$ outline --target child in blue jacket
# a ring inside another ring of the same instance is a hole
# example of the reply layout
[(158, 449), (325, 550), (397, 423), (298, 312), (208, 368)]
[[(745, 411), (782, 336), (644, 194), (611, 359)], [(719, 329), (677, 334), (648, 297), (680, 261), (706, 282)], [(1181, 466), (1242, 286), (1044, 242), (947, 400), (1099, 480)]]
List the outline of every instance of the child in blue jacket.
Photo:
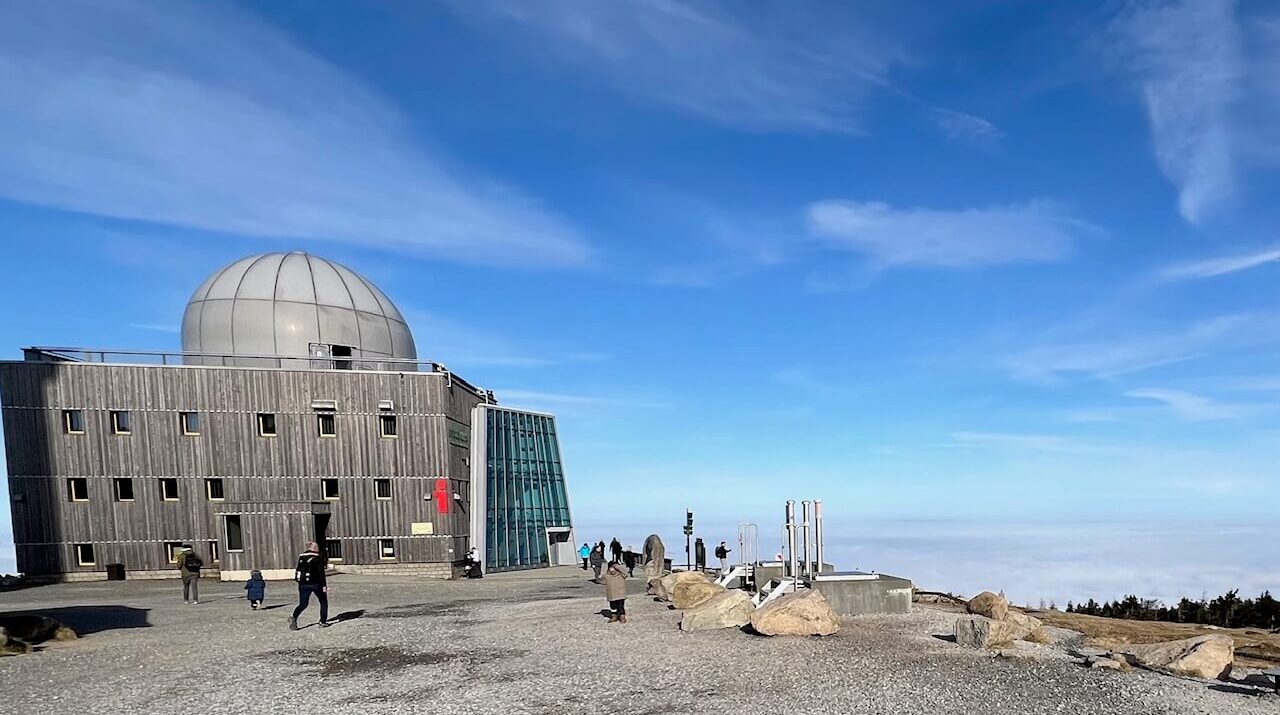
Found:
[(247, 592), (246, 596), (254, 610), (259, 609), (265, 599), (265, 591), (266, 585), (260, 570), (253, 570), (248, 581), (244, 584)]

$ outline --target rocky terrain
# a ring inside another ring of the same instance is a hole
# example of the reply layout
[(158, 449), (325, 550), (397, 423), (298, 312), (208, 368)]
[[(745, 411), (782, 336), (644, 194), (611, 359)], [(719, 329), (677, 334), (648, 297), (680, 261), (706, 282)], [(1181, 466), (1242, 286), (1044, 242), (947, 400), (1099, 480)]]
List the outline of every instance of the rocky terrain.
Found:
[[(174, 582), (125, 582), (50, 586), (0, 593), (0, 612), (39, 610), (75, 628), (79, 640), (46, 642), (31, 654), (0, 658), (0, 701), (17, 713), (207, 712), (452, 713), (714, 713), (785, 709), (803, 713), (1257, 713), (1280, 713), (1280, 698), (1248, 684), (1174, 677), (1138, 668), (1127, 674), (1085, 666), (1058, 646), (1023, 641), (995, 652), (954, 643), (957, 614), (924, 607), (909, 615), (848, 618), (831, 637), (752, 636), (737, 628), (681, 632), (682, 612), (644, 595), (644, 579), (631, 581), (627, 624), (608, 624), (601, 586), (589, 583), (580, 569), (494, 575), (472, 583), (339, 576), (331, 581), (335, 627), (287, 631), (291, 584), (270, 584), (266, 611), (250, 611), (239, 584), (203, 584), (201, 604), (186, 607)], [(316, 619), (314, 603), (302, 624)]]

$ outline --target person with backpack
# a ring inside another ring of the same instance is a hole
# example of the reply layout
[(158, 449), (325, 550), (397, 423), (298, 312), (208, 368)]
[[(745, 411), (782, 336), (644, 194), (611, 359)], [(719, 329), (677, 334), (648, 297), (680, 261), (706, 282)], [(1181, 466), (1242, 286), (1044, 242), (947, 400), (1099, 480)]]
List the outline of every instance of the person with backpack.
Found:
[(715, 550), (714, 555), (720, 560), (721, 572), (722, 574), (726, 572), (728, 567), (727, 562), (728, 555), (731, 551), (727, 546), (726, 542), (723, 540)]
[(260, 570), (256, 570), (251, 571), (249, 580), (245, 583), (246, 597), (249, 601), (252, 609), (257, 611), (261, 606), (265, 599), (265, 592), (266, 584)]
[(320, 609), (320, 627), (328, 627), (328, 609), (327, 586), (325, 574), (325, 558), (320, 554), (317, 542), (310, 542), (299, 557), (294, 577), (299, 589), (299, 602), (289, 621), (289, 630), (294, 631), (298, 630), (297, 619), (308, 607), (312, 595), (316, 596)]
[(176, 555), (176, 559), (182, 580), (184, 603), (191, 605), (198, 604), (198, 582), (200, 575), (200, 571), (203, 566), (203, 561), (194, 551), (189, 544), (183, 546), (181, 551)]

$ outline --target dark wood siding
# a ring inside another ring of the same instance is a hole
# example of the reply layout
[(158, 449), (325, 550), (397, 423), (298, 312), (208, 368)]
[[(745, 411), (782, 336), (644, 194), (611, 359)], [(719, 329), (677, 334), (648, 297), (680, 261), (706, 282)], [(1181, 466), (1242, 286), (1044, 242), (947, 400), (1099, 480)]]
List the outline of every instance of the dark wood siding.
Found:
[[(170, 569), (164, 542), (189, 541), (207, 558), (207, 541), (222, 539), (220, 513), (227, 513), (227, 505), (253, 505), (258, 515), (245, 522), (246, 536), (270, 545), (255, 551), (254, 562), (227, 568), (290, 569), (312, 521), (298, 506), (323, 501), (321, 479), (339, 479), (339, 499), (331, 502), (327, 537), (343, 540), (344, 564), (379, 564), (378, 538), (396, 538), (398, 563), (453, 561), (467, 549), (468, 450), (450, 438), (450, 429), (470, 431), (470, 410), (481, 401), (475, 392), (444, 374), (167, 366), (28, 361), (0, 363), (0, 389), (19, 570), (35, 575), (100, 569), (121, 562), (130, 570)], [(313, 400), (334, 400), (337, 431), (334, 437), (320, 437)], [(399, 436), (390, 440), (379, 436), (378, 405), (384, 399), (393, 401)], [(428, 497), (439, 478), (450, 479), (450, 492), (463, 496), (442, 514)], [(85, 435), (64, 434), (63, 409), (84, 410)], [(83, 476), (89, 482), (89, 502), (69, 501), (66, 478)], [(96, 566), (77, 567), (72, 544), (94, 543)], [(276, 414), (277, 437), (259, 437), (256, 415), (262, 411)], [(113, 478), (133, 479), (134, 502), (115, 502)], [(112, 434), (111, 410), (130, 411), (131, 435)], [(178, 418), (183, 410), (199, 413), (200, 435), (184, 436)], [(162, 501), (160, 479), (177, 478), (180, 500)], [(224, 501), (206, 500), (205, 479), (222, 479)], [(392, 500), (375, 500), (374, 479), (392, 479)], [(434, 535), (412, 534), (412, 523), (431, 522)]]

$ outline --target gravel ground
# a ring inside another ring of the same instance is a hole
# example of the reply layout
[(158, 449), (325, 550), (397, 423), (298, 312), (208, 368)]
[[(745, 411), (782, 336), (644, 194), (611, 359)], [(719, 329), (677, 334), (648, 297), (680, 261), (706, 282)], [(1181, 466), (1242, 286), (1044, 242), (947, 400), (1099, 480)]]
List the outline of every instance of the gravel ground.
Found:
[[(1249, 689), (1138, 672), (1123, 674), (1086, 670), (1052, 649), (1024, 648), (1006, 658), (966, 649), (935, 636), (949, 632), (953, 615), (923, 608), (908, 616), (865, 617), (847, 621), (840, 635), (825, 639), (767, 639), (734, 630), (687, 634), (677, 631), (678, 613), (639, 595), (643, 583), (633, 580), (629, 624), (608, 624), (599, 612), (605, 607), (601, 587), (587, 582), (579, 569), (493, 575), (475, 583), (337, 576), (331, 582), (334, 614), (346, 619), (329, 629), (286, 630), (292, 583), (269, 584), (267, 612), (251, 612), (239, 584), (203, 583), (200, 605), (182, 605), (177, 581), (70, 584), (0, 593), (0, 612), (41, 609), (79, 627), (86, 637), (26, 656), (0, 658), (0, 710), (18, 713), (166, 713), (322, 711), (328, 713), (687, 713), (762, 712), (781, 706), (794, 713), (1263, 713), (1280, 714), (1280, 698)], [(312, 623), (318, 615), (314, 603), (302, 623)]]

